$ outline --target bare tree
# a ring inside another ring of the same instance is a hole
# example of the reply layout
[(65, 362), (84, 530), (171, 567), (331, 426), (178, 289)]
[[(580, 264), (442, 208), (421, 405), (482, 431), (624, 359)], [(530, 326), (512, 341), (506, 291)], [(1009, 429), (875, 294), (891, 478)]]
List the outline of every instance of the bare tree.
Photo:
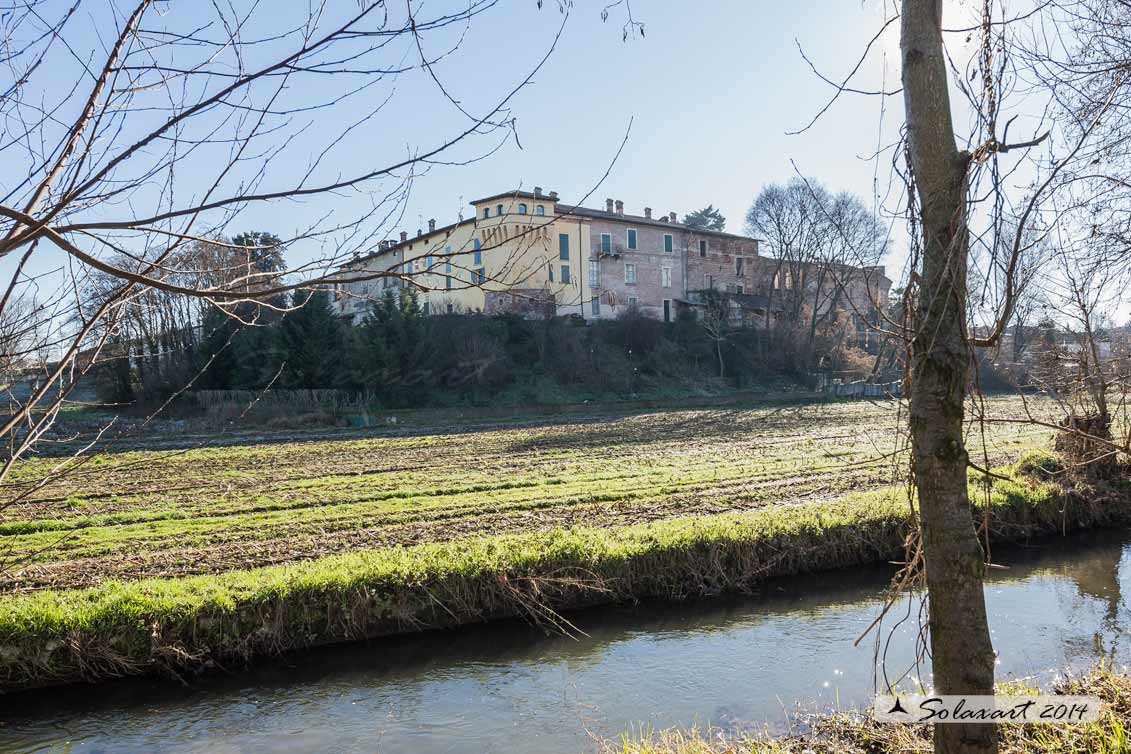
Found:
[[(4, 448), (0, 479), (47, 433), (80, 379), (106, 360), (191, 348), (204, 311), (219, 310), (247, 325), (257, 324), (247, 311), (284, 310), (342, 278), (341, 265), (387, 236), (402, 216), (412, 185), (434, 165), (463, 165), (491, 154), (516, 133), (509, 104), (551, 54), (557, 39), (494, 100), (478, 103), (457, 97), (443, 82), (442, 65), (457, 58), (468, 27), (493, 10), (496, 0), (474, 0), (446, 8), (412, 1), (400, 6), (366, 0), (357, 3), (176, 5), (139, 0), (123, 12), (111, 4), (80, 13), (79, 4), (44, 1), (15, 4), (0, 16), (0, 55), (12, 76), (0, 93), (0, 114), (5, 124), (0, 149), (7, 179), (0, 190), (0, 260), (9, 278), (0, 297), (0, 323), (20, 322), (4, 356), (10, 362), (28, 354), (48, 354), (31, 394), (13, 398), (0, 426)], [(394, 131), (405, 115), (393, 105), (397, 86), (424, 86), (452, 115), (450, 132), (434, 143), (398, 145), (400, 156), (379, 160), (368, 147), (375, 134), (395, 145), (413, 135)], [(279, 239), (227, 241), (227, 228), (258, 207), (293, 213), (298, 227)], [(303, 258), (289, 269), (252, 264), (253, 251), (267, 253), (280, 245), (302, 250)], [(348, 279), (413, 278), (415, 270), (352, 271)], [(2, 505), (14, 503), (51, 480), (19, 487)], [(51, 473), (63, 475), (83, 462), (78, 456)], [(570, 4), (559, 3), (564, 27)]]

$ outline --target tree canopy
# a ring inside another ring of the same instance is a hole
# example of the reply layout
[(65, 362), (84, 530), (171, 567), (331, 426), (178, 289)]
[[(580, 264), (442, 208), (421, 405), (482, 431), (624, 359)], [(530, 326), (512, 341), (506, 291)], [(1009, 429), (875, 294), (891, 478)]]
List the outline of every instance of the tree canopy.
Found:
[(683, 219), (683, 224), (691, 228), (715, 231), (724, 231), (726, 220), (719, 210), (709, 204), (707, 207), (690, 213), (685, 215)]

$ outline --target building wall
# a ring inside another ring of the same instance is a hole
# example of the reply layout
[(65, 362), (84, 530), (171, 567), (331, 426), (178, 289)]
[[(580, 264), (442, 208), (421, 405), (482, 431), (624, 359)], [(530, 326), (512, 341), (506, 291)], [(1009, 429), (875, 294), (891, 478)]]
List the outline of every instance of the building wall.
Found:
[[(766, 285), (765, 267), (760, 256), (757, 239), (707, 234), (694, 234), (690, 240), (687, 261), (688, 291), (712, 289), (733, 293), (756, 293)], [(705, 249), (700, 249), (699, 240), (706, 241)], [(741, 274), (738, 263), (742, 259)]]
[[(593, 296), (600, 302), (595, 310), (591, 299), (585, 315), (587, 319), (614, 318), (625, 311), (634, 299), (641, 313), (660, 319), (664, 317), (664, 300), (670, 301), (670, 316), (674, 319), (677, 302), (685, 297), (685, 250), (689, 234), (678, 226), (663, 228), (626, 220), (599, 218), (589, 218), (588, 259), (600, 265)], [(629, 249), (628, 231), (636, 230), (636, 249)], [(603, 252), (602, 237), (606, 233), (609, 237), (609, 251)], [(635, 282), (629, 282), (628, 265), (635, 266)], [(671, 252), (666, 252), (665, 235), (672, 235)], [(665, 267), (669, 271), (665, 285)]]
[[(534, 214), (535, 202), (521, 202), (507, 198), (474, 205), (477, 217), (400, 242), (344, 266), (334, 296), (339, 314), (356, 324), (362, 319), (369, 301), (379, 300), (387, 289), (398, 295), (402, 287), (415, 287), (421, 305), (430, 313), (486, 311), (486, 294), (517, 289), (540, 289), (557, 302), (557, 314), (583, 313), (589, 295), (583, 249), (589, 226), (575, 218), (562, 218), (553, 214), (554, 201), (542, 202), (544, 215)], [(347, 282), (351, 273), (391, 272), (397, 275), (376, 280)], [(518, 212), (518, 204), (527, 203), (525, 215)], [(568, 281), (563, 281), (563, 268), (568, 268)], [(564, 242), (568, 259), (562, 259)], [(501, 203), (504, 213), (497, 213)]]
[[(642, 313), (663, 320), (666, 300), (670, 318), (699, 291), (708, 288), (765, 297), (774, 308), (799, 293), (780, 272), (779, 260), (760, 256), (758, 240), (734, 235), (691, 230), (670, 220), (624, 214), (610, 206), (605, 212), (559, 204), (553, 196), (521, 192), (474, 202), (473, 217), (379, 248), (377, 252), (344, 266), (341, 273), (343, 281), (354, 271), (399, 273), (382, 280), (346, 282), (338, 284), (335, 299), (340, 315), (359, 323), (370, 300), (379, 300), (386, 290), (398, 292), (411, 284), (429, 313), (499, 311), (514, 297), (494, 295), (488, 308), (487, 295), (517, 290), (546, 292), (538, 300), (554, 300), (557, 315), (576, 315), (588, 320), (617, 317), (634, 301)], [(886, 302), (891, 286), (881, 267), (862, 269), (844, 266), (824, 278), (821, 296), (816, 297), (813, 269), (795, 270), (794, 278), (806, 285), (805, 300), (821, 299), (823, 308), (833, 307), (875, 321), (873, 301)], [(529, 317), (545, 307), (517, 307)], [(636, 249), (629, 248), (628, 230), (636, 231)], [(635, 282), (629, 282), (627, 265), (635, 266)], [(671, 235), (670, 252), (664, 238)], [(610, 237), (606, 251), (602, 237)]]

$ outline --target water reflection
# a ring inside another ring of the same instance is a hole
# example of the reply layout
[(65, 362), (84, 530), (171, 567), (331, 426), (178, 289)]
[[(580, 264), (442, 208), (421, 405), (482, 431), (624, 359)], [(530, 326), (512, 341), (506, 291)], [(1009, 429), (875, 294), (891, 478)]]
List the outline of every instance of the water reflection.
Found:
[[(591, 735), (615, 735), (633, 725), (779, 723), (799, 699), (811, 708), (865, 703), (872, 689), (872, 644), (853, 649), (852, 642), (873, 619), (891, 568), (883, 567), (779, 581), (753, 597), (584, 611), (571, 617), (589, 636), (579, 638), (549, 637), (517, 621), (322, 650), (260, 666), (246, 674), (211, 678), (191, 689), (143, 680), (23, 695), (6, 699), (0, 751), (143, 752), (447, 752), (591, 752)], [(1044, 678), (1065, 668), (1086, 666), (1100, 658), (1126, 663), (1129, 649), (1120, 629), (1131, 622), (1123, 597), (1125, 535), (1094, 534), (1035, 547), (997, 550), (995, 560), (1009, 568), (992, 570), (986, 590), (1001, 675)], [(899, 671), (913, 663), (916, 620), (894, 629), (887, 665)]]

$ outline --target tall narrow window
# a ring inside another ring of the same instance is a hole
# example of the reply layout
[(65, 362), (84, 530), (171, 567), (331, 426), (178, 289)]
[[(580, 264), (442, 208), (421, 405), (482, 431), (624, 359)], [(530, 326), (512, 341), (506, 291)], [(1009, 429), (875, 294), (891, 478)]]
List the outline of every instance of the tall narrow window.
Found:
[(636, 275), (636, 265), (631, 263), (625, 263), (625, 284), (635, 284), (637, 280)]
[(452, 288), (453, 282), (451, 275), (445, 275), (445, 287), (450, 290)]
[(477, 266), (482, 264), (481, 241), (477, 238), (473, 240), (473, 246), (474, 250), (473, 255), (473, 264)]
[(483, 217), (485, 218), (489, 218), (490, 214), (490, 208), (488, 207), (484, 207), (483, 210)]
[(570, 269), (569, 265), (561, 265), (561, 284), (570, 284)]
[(671, 322), (671, 305), (672, 303), (670, 299), (663, 299), (663, 314), (664, 322)]
[(473, 271), (476, 284), (483, 284), (486, 282), (486, 278), (485, 269), (479, 268)]
[(672, 234), (664, 234), (664, 251), (667, 253), (673, 253), (674, 249), (674, 239)]
[(422, 309), (423, 316), (428, 316), (430, 313), (430, 304), (428, 301), (424, 301)]
[(745, 259), (742, 257), (735, 257), (735, 264), (736, 274), (739, 278), (744, 276), (744, 265)]
[(496, 212), (497, 216), (503, 216), (504, 214), (504, 205), (502, 204), (498, 204), (496, 208)]
[(518, 212), (520, 215), (524, 215), (528, 214), (528, 206), (524, 203), (520, 203), (518, 206)]
[(544, 216), (545, 212), (545, 209), (543, 205), (535, 205), (535, 215), (540, 216)]
[(633, 250), (637, 249), (637, 233), (636, 229), (627, 229), (626, 242), (627, 248)]
[(600, 316), (600, 296), (595, 294), (591, 300), (591, 314), (594, 316)]
[(561, 261), (569, 261), (569, 235), (564, 233), (559, 235), (559, 257)]
[(434, 258), (432, 255), (428, 255), (426, 263), (426, 269), (430, 271), (434, 268)]
[(554, 271), (552, 263), (547, 263), (547, 270), (548, 278), (549, 282), (554, 283)]
[(611, 234), (606, 233), (602, 233), (600, 237), (601, 247), (601, 253), (606, 254), (611, 254)]
[(598, 260), (589, 260), (589, 283), (590, 287), (595, 288), (599, 286), (600, 264)]
[(707, 257), (707, 240), (699, 240), (698, 244), (699, 248), (699, 257)]
[(671, 274), (672, 270), (671, 267), (661, 267), (661, 283), (663, 288), (671, 288)]

